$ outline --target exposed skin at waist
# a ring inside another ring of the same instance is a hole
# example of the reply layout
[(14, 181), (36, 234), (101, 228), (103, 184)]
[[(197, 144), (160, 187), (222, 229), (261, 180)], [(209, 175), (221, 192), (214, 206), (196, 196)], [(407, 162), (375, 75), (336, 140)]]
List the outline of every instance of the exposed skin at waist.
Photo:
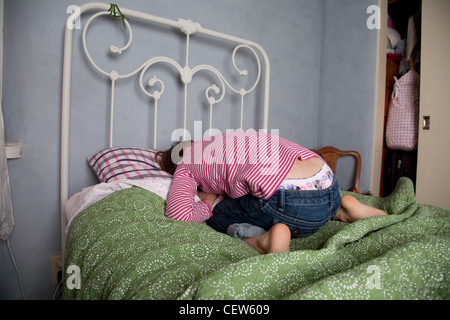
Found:
[[(303, 178), (307, 178), (312, 176), (319, 172), (322, 167), (324, 163), (322, 159), (318, 157), (314, 157), (307, 160), (303, 160), (297, 159), (293, 166), (286, 177), (287, 178), (296, 178), (298, 179)], [(207, 202), (211, 208), (218, 195), (216, 194), (206, 193), (200, 190), (197, 194), (201, 200)]]
[(299, 159), (296, 160), (293, 166), (287, 175), (286, 178), (307, 178), (312, 176), (318, 172), (319, 172), (322, 167), (324, 162), (321, 158), (317, 157), (314, 157), (307, 160), (303, 160)]

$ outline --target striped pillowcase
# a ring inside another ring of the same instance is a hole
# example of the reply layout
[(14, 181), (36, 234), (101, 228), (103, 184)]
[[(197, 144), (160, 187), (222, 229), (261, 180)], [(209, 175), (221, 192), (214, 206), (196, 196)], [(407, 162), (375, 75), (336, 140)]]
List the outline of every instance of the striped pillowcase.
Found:
[(161, 170), (155, 158), (157, 151), (152, 149), (124, 147), (120, 148), (109, 148), (101, 151), (88, 158), (88, 163), (98, 178), (100, 182), (110, 182), (122, 179), (133, 179), (156, 178), (171, 178), (173, 176)]

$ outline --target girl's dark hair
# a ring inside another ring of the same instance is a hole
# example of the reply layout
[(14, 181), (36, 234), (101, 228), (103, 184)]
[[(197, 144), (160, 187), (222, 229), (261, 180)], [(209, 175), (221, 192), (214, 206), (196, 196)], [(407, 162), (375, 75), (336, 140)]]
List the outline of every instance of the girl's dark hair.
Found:
[[(160, 166), (161, 170), (162, 170), (172, 175), (174, 174), (178, 163), (174, 163), (173, 159), (172, 158), (173, 149), (181, 143), (186, 143), (186, 141), (177, 141), (173, 143), (169, 149), (162, 151), (158, 151), (156, 154), (156, 160)], [(178, 156), (180, 161), (183, 155), (183, 148), (180, 148)]]

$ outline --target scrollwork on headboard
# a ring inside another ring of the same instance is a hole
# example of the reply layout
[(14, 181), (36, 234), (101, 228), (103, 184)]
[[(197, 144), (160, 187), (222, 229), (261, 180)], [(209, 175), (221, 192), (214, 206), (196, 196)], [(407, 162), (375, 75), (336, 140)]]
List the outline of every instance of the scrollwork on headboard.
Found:
[[(110, 15), (110, 12), (98, 12), (89, 18), (84, 27), (82, 35), (82, 42), (85, 54), (92, 65), (98, 72), (110, 78), (111, 82), (110, 125), (110, 146), (113, 146), (113, 135), (115, 86), (115, 82), (121, 79), (130, 78), (140, 72), (139, 81), (143, 93), (152, 98), (154, 105), (154, 126), (153, 139), (154, 143), (153, 147), (156, 148), (157, 128), (157, 115), (158, 101), (161, 97), (164, 91), (164, 82), (155, 75), (145, 84), (143, 80), (144, 75), (151, 66), (157, 64), (165, 64), (175, 68), (178, 72), (181, 81), (185, 86), (184, 90), (188, 91), (188, 86), (197, 72), (202, 71), (206, 71), (210, 72), (217, 78), (218, 82), (212, 84), (206, 88), (205, 93), (206, 99), (210, 107), (209, 124), (209, 128), (212, 129), (212, 124), (213, 106), (219, 103), (224, 99), (227, 87), (233, 92), (241, 96), (241, 104), (240, 127), (243, 128), (244, 106), (244, 97), (255, 89), (260, 81), (261, 69), (261, 64), (258, 55), (254, 49), (246, 44), (240, 44), (235, 47), (231, 58), (233, 66), (239, 76), (248, 76), (248, 71), (238, 68), (235, 59), (237, 51), (243, 47), (251, 51), (256, 61), (257, 69), (257, 75), (254, 84), (249, 88), (234, 88), (222, 73), (216, 68), (210, 65), (204, 64), (193, 67), (189, 67), (189, 40), (191, 35), (202, 30), (201, 24), (189, 20), (177, 19), (177, 25), (180, 31), (186, 35), (186, 48), (185, 65), (181, 66), (178, 62), (168, 57), (160, 56), (150, 58), (144, 62), (134, 70), (127, 74), (120, 74), (115, 70), (107, 71), (102, 69), (93, 59), (89, 52), (86, 40), (86, 35), (90, 25), (95, 19), (101, 16)], [(122, 48), (112, 44), (109, 49), (112, 54), (121, 54), (131, 46), (133, 39), (132, 27), (126, 18), (123, 23), (128, 33), (128, 41)], [(186, 129), (187, 102), (185, 98), (184, 105), (184, 131)], [(157, 82), (161, 86), (161, 90), (155, 90), (151, 93), (146, 87), (154, 87)], [(215, 97), (209, 92), (212, 92), (217, 95), (221, 93), (219, 97)]]

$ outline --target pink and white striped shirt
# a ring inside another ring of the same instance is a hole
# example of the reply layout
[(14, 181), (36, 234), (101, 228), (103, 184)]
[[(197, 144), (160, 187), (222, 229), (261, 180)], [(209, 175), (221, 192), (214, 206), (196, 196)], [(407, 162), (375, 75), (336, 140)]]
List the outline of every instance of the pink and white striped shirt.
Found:
[(176, 220), (203, 222), (212, 216), (210, 205), (203, 201), (195, 202), (197, 187), (206, 193), (225, 194), (232, 198), (237, 198), (249, 194), (265, 200), (271, 197), (291, 169), (297, 158), (304, 160), (319, 156), (306, 148), (277, 136), (260, 132), (239, 130), (232, 131), (193, 142), (191, 146), (184, 149), (183, 157), (177, 166), (167, 198), (165, 215)]

